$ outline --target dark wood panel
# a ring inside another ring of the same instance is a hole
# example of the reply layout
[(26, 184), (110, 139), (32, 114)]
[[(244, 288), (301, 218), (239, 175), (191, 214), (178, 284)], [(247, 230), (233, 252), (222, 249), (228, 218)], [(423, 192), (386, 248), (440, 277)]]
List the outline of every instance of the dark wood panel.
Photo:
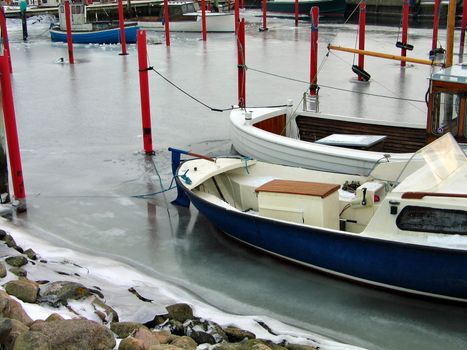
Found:
[(285, 114), (256, 123), (254, 126), (263, 130), (279, 135), (285, 135), (286, 120), (286, 116)]

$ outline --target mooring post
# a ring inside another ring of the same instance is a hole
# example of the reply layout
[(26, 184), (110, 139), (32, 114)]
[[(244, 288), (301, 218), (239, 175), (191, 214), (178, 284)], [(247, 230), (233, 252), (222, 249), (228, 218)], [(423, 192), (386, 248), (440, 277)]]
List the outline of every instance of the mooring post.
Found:
[(461, 29), (460, 44), (460, 52), (459, 50), (460, 60), (462, 63), (463, 59), (464, 50), (465, 38), (465, 33), (467, 25), (467, 0), (464, 0), (463, 3), (463, 12)]
[(127, 55), (126, 44), (125, 28), (124, 21), (124, 13), (122, 0), (118, 0), (118, 9), (119, 19), (120, 31), (120, 35), (121, 47), (122, 51), (120, 55)]
[(245, 21), (246, 20), (242, 19), (239, 24), (237, 35), (237, 46), (238, 68), (238, 104), (240, 108), (245, 108), (246, 104), (246, 76), (245, 45)]
[(138, 59), (139, 65), (139, 70), (140, 90), (141, 102), (142, 122), (143, 132), (144, 150), (146, 154), (153, 154), (151, 125), (150, 104), (149, 92), (148, 73), (147, 45), (146, 40), (146, 32), (138, 29), (137, 34)]
[(23, 40), (26, 41), (28, 37), (27, 26), (27, 17), (26, 12), (27, 8), (27, 4), (26, 0), (20, 0), (20, 4), (19, 2), (20, 8), (21, 18), (22, 22), (22, 26)]
[(228, 8), (228, 12), (230, 12), (231, 8), (231, 0), (228, 0), (228, 6), (227, 4)]
[[(365, 47), (365, 41), (366, 19), (366, 1), (362, 1), (360, 4), (359, 21), (359, 49), (364, 51)], [(364, 68), (364, 56), (365, 55), (361, 54), (358, 57), (358, 65), (359, 67), (363, 72)], [(358, 77), (359, 82), (364, 80), (360, 74)]]
[(9, 44), (8, 34), (6, 22), (6, 18), (4, 10), (4, 6), (0, 5), (0, 24), (2, 35), (3, 44), (5, 49), (8, 54), (8, 59), (10, 71), (11, 74), (12, 72), (12, 67), (10, 51)]
[(169, 17), (169, 9), (168, 0), (164, 0), (164, 18), (165, 30), (166, 46), (170, 46), (170, 36)]
[[(407, 45), (408, 37), (408, 32), (409, 12), (409, 0), (404, 0), (403, 4), (402, 35), (402, 43), (403, 45)], [(406, 57), (407, 53), (407, 49), (404, 47), (402, 48), (401, 49), (401, 55), (402, 57)], [(406, 62), (405, 61), (401, 61), (401, 67), (405, 67), (406, 66)]]
[(456, 7), (457, 3), (456, 0), (450, 0), (449, 5), (447, 31), (448, 32), (446, 48), (446, 56), (445, 67), (448, 68), (453, 65), (453, 60), (454, 38), (455, 21), (456, 13)]
[(70, 64), (74, 64), (73, 44), (72, 39), (71, 20), (71, 16), (70, 5), (69, 0), (65, 0), (64, 4), (65, 10), (66, 23), (67, 39), (68, 46), (69, 62)]
[(266, 1), (268, 0), (262, 0), (262, 28), (261, 26), (260, 31), (266, 31), (267, 29), (267, 14)]
[(244, 9), (245, 8), (244, 4), (244, 0), (241, 0), (241, 8)]
[(26, 210), (26, 197), (22, 169), (18, 135), (17, 130), (13, 97), (8, 59), (9, 52), (4, 51), (4, 55), (0, 57), (1, 88), (2, 92), (2, 96), (3, 112), (5, 124), (5, 128), (7, 139), (11, 176), (13, 184), (14, 194), (15, 199), (18, 201), (18, 210), (22, 211)]
[(241, 0), (234, 0), (234, 12), (235, 30), (236, 34), (238, 33), (239, 21), (240, 21), (239, 12), (239, 1)]
[(317, 96), (317, 73), (318, 51), (318, 35), (319, 7), (314, 5), (311, 10), (311, 40), (310, 63), (310, 96)]
[(437, 48), (438, 42), (438, 34), (439, 26), (440, 8), (440, 4), (441, 0), (435, 0), (434, 11), (433, 24), (432, 45), (432, 51), (434, 54), (434, 50)]
[(299, 1), (297, 0), (295, 0), (295, 24), (296, 28), (298, 26), (299, 10)]
[(203, 0), (201, 1), (202, 13), (202, 37), (203, 41), (205, 41), (207, 40), (206, 27), (206, 5), (205, 0)]

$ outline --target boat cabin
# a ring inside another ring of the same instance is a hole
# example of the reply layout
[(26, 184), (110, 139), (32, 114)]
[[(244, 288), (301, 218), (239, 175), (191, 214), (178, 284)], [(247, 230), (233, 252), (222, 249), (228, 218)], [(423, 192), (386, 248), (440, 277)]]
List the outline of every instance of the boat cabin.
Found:
[[(70, 0), (71, 23), (72, 31), (87, 31), (92, 29), (92, 24), (86, 22), (86, 4), (85, 0)], [(59, 18), (60, 30), (66, 31), (65, 1), (61, 0), (59, 7)]]
[(460, 142), (467, 142), (467, 120), (466, 116), (467, 110), (467, 64), (460, 64), (439, 71), (433, 74), (430, 79), (430, 91), (428, 104), (427, 131), (430, 140), (449, 132)]

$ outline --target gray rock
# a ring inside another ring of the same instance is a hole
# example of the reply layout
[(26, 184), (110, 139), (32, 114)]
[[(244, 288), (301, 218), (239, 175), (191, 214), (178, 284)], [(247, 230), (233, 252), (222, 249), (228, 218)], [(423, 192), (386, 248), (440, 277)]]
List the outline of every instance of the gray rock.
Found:
[(315, 350), (319, 349), (319, 347), (315, 347), (310, 345), (307, 345), (297, 344), (290, 343), (286, 345), (286, 348), (290, 350)]
[(152, 345), (147, 349), (150, 350), (183, 350), (182, 348), (175, 346), (171, 344), (162, 344), (158, 345)]
[(131, 337), (127, 337), (120, 342), (118, 350), (145, 350), (144, 347), (143, 342), (139, 339), (138, 339)]
[(118, 338), (126, 338), (136, 330), (142, 327), (143, 327), (147, 329), (145, 326), (140, 323), (134, 322), (114, 322), (110, 324), (110, 329), (116, 334)]
[(240, 349), (243, 350), (270, 350), (273, 348), (269, 346), (268, 346), (264, 340), (258, 339), (250, 339), (246, 341), (241, 343), (242, 344)]
[(9, 269), (10, 272), (19, 277), (27, 277), (27, 271), (20, 267), (13, 267)]
[(5, 261), (5, 262), (11, 266), (17, 267), (21, 267), (27, 264), (28, 262), (27, 258), (25, 256), (21, 255), (16, 255), (18, 256), (11, 256), (6, 258)]
[(218, 344), (217, 344), (212, 347), (212, 350), (240, 350), (240, 349), (242, 345), (241, 343), (233, 343), (223, 342)]
[(19, 302), (13, 299), (4, 291), (0, 290), (0, 316), (17, 320), (26, 325), (31, 324), (33, 320), (29, 317), (23, 309)]
[(37, 255), (35, 251), (32, 249), (31, 248), (27, 249), (24, 253), (29, 259), (33, 260), (37, 260)]
[(5, 349), (11, 349), (19, 335), (30, 330), (27, 326), (20, 322), (20, 321), (8, 318), (0, 318), (0, 344), (4, 346)]
[(216, 344), (216, 340), (215, 339), (211, 334), (201, 331), (195, 331), (193, 330), (190, 332), (186, 334), (191, 337), (196, 343), (201, 344), (206, 344), (204, 343), (212, 344)]
[(31, 326), (30, 330), (40, 332), (47, 336), (50, 342), (51, 348), (55, 350), (80, 350), (84, 349), (103, 350), (110, 350), (114, 348), (116, 343), (111, 331), (106, 327), (99, 324), (93, 321), (80, 319), (73, 319), (71, 320), (63, 320), (35, 323)]
[(188, 304), (182, 303), (177, 303), (179, 304), (174, 304), (166, 307), (169, 317), (170, 318), (183, 323), (184, 322), (193, 318), (193, 312), (191, 308)]
[[(204, 343), (208, 343), (212, 344), (219, 343), (223, 341), (228, 341), (228, 337), (223, 330), (219, 325), (213, 322), (200, 319), (195, 319), (187, 321), (183, 324), (185, 328), (185, 334), (192, 337), (198, 344)], [(192, 335), (196, 332), (200, 332), (203, 333), (203, 331), (211, 336), (214, 340), (214, 342), (207, 337), (202, 334), (198, 334)], [(198, 337), (203, 337), (204, 341), (200, 343)]]
[(80, 283), (67, 281), (58, 281), (56, 282), (52, 282), (45, 285), (41, 286), (40, 291), (40, 301), (45, 302), (53, 306), (57, 307), (61, 305), (67, 305), (68, 299), (77, 300), (90, 296), (90, 293), (88, 289)]
[(94, 297), (94, 299), (92, 303), (96, 308), (97, 310), (101, 309), (104, 313), (106, 317), (102, 320), (107, 323), (114, 322), (119, 322), (119, 318), (118, 314), (113, 308), (109, 306), (103, 301), (97, 297)]
[(5, 284), (5, 289), (8, 294), (12, 295), (25, 302), (31, 303), (35, 303), (37, 299), (39, 288), (37, 283), (26, 279), (20, 280), (13, 280)]
[(198, 344), (190, 337), (186, 336), (181, 336), (183, 337), (179, 337), (172, 341), (171, 344), (172, 345), (176, 346), (185, 350), (194, 350), (196, 349)]
[(2, 278), (6, 277), (7, 273), (6, 267), (4, 263), (2, 262), (0, 262), (0, 278)]
[(11, 248), (16, 247), (17, 245), (15, 241), (11, 235), (7, 234), (4, 239), (6, 245)]
[(39, 332), (25, 331), (27, 332), (22, 333), (17, 337), (12, 350), (52, 350), (50, 343), (47, 337), (43, 334)]
[(7, 234), (5, 230), (1, 230), (0, 228), (0, 240), (4, 240)]
[(249, 339), (254, 339), (257, 337), (253, 333), (239, 328), (230, 326), (223, 329), (225, 334), (228, 338), (229, 342), (239, 342), (246, 338)]

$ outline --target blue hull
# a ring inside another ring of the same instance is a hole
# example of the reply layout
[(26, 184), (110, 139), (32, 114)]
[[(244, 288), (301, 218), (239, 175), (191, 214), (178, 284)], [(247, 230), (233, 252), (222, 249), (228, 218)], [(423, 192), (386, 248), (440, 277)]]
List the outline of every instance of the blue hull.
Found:
[[(72, 32), (72, 37), (73, 43), (86, 44), (92, 43), (101, 44), (113, 44), (120, 43), (120, 30), (118, 27), (109, 29), (89, 32)], [(137, 33), (138, 26), (133, 25), (131, 26), (125, 26), (125, 37), (127, 43), (136, 43)], [(51, 40), (55, 42), (67, 42), (67, 35), (66, 31), (62, 31), (56, 28), (52, 28), (50, 31), (51, 36)]]
[(229, 210), (212, 204), (198, 197), (188, 190), (178, 180), (178, 185), (182, 187), (195, 207), (222, 231), (239, 240), (260, 249), (329, 273), (371, 284), (401, 291), (463, 301), (467, 301), (467, 251), (433, 247), (376, 239), (316, 228), (307, 227), (273, 220), (258, 216)]

